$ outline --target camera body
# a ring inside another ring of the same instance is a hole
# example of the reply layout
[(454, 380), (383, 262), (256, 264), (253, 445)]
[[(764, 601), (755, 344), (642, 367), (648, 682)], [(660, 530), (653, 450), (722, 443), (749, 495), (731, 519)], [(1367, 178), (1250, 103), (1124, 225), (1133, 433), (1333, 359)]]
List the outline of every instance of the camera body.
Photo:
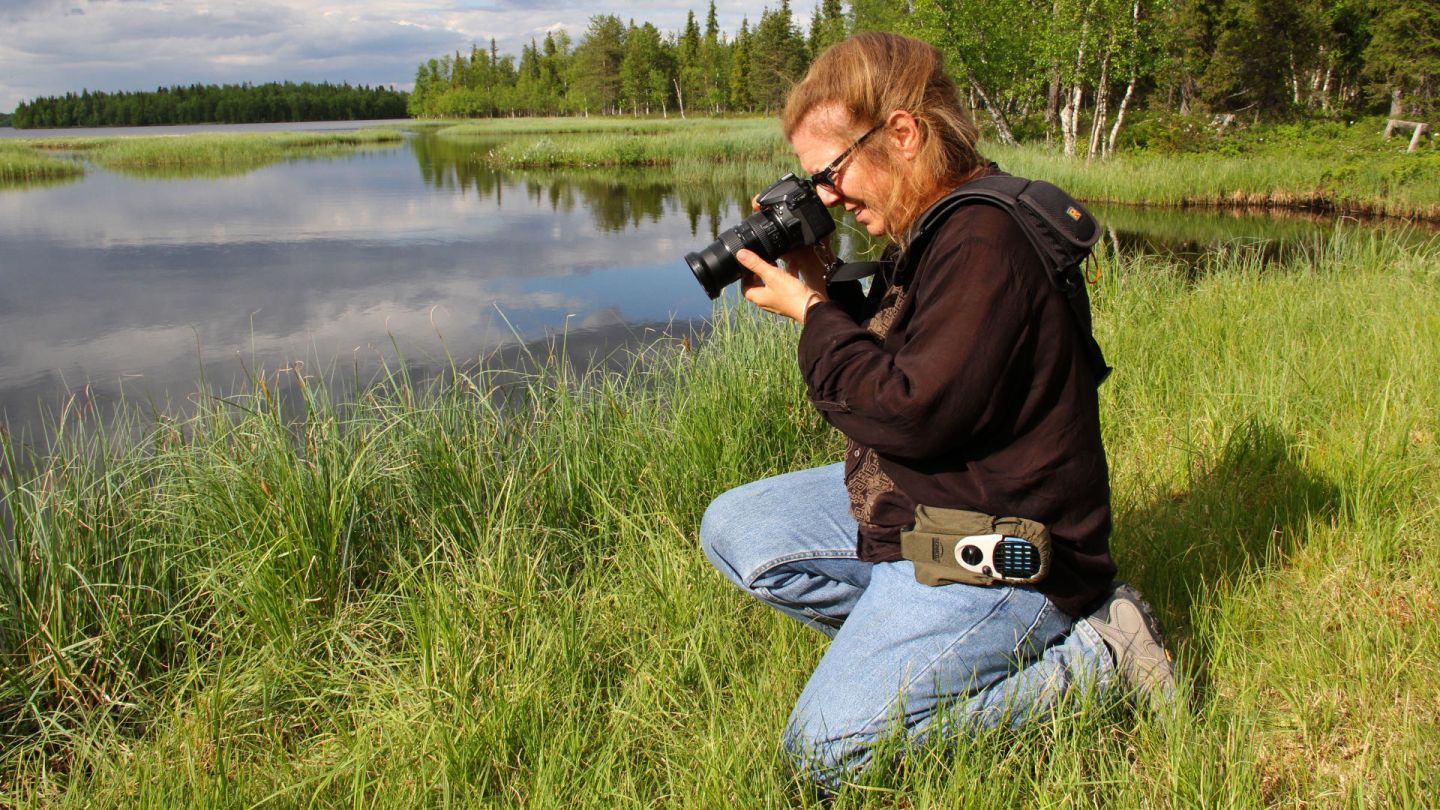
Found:
[(750, 249), (772, 264), (786, 253), (797, 247), (817, 244), (835, 230), (835, 222), (828, 209), (819, 198), (810, 180), (788, 173), (757, 196), (758, 211), (745, 218), (740, 224), (721, 233), (718, 239), (700, 251), (686, 254), (685, 260), (697, 279), (711, 299), (717, 298), (725, 287), (739, 279), (744, 270), (734, 256), (741, 249)]

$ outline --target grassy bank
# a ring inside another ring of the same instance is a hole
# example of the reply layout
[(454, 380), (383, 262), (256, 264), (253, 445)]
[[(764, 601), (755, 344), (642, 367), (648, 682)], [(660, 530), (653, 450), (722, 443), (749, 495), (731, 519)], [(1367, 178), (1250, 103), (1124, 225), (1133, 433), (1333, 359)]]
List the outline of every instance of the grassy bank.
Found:
[(1088, 163), (1038, 148), (989, 146), (986, 154), (1013, 173), (1048, 179), (1087, 201), (1194, 207), (1275, 208), (1338, 212), (1364, 216), (1411, 217), (1440, 222), (1440, 152), (1374, 155), (1371, 150), (1301, 150), (1290, 154), (1269, 150), (1240, 156), (1214, 153), (1121, 155), (1113, 159)]
[[(70, 421), (62, 453), (35, 459), (7, 440), (2, 482), (16, 537), (0, 554), (4, 598), (0, 621), (0, 803), (96, 806), (806, 806), (814, 803), (789, 779), (777, 746), (785, 714), (824, 647), (820, 636), (741, 598), (696, 549), (695, 527), (710, 496), (747, 479), (834, 459), (841, 445), (803, 400), (793, 362), (794, 330), (769, 318), (723, 316), (696, 345), (657, 345), (631, 375), (579, 377), (553, 369), (498, 406), (492, 379), (474, 373), (419, 391), (399, 375), (337, 407), (307, 387), (308, 417), (294, 424), (279, 417), (277, 378), (184, 422), (161, 421), (139, 447)], [(990, 734), (913, 756), (907, 770), (879, 769), (839, 798), (838, 807), (1010, 806), (1034, 802), (1093, 807), (1424, 806), (1440, 787), (1439, 625), (1440, 434), (1440, 248), (1358, 236), (1334, 241), (1275, 269), (1230, 253), (1199, 276), (1152, 258), (1111, 259), (1097, 294), (1098, 332), (1117, 371), (1101, 390), (1115, 491), (1115, 552), (1128, 576), (1150, 594), (1175, 637), (1196, 710), (1168, 720), (1086, 705), (1047, 727)]]
[(0, 188), (45, 184), (72, 179), (83, 175), (83, 165), (73, 161), (65, 160), (41, 153), (29, 144), (0, 139)]
[[(1339, 123), (1259, 127), (1223, 138), (1211, 138), (1190, 149), (1133, 148), (1107, 160), (1069, 159), (1043, 143), (1009, 147), (994, 143), (983, 144), (985, 153), (1013, 173), (1049, 179), (1088, 201), (1176, 206), (1287, 208), (1440, 220), (1440, 150), (1432, 145), (1406, 155), (1404, 139), (1382, 140), (1383, 121), (1370, 119), (1347, 125)], [(687, 120), (563, 119), (503, 119), (458, 125), (437, 130), (442, 137), (490, 140), (476, 155), (496, 168), (584, 166), (667, 166), (687, 180), (719, 166), (755, 186), (798, 166), (780, 138), (778, 124), (770, 119)]]
[(357, 148), (394, 145), (402, 141), (403, 135), (396, 130), (372, 129), (352, 131), (213, 133), (196, 133), (188, 135), (64, 137), (31, 140), (24, 142), (37, 149), (80, 151), (96, 165), (109, 170), (145, 177), (225, 176), (239, 174), (286, 160), (347, 153)]
[(763, 184), (796, 167), (793, 153), (779, 135), (778, 125), (771, 119), (677, 120), (595, 119), (509, 119), (458, 125), (438, 130), (437, 135), (445, 140), (475, 142), (477, 158), (496, 168), (542, 168), (645, 167), (663, 169), (668, 176), (684, 181), (708, 180)]

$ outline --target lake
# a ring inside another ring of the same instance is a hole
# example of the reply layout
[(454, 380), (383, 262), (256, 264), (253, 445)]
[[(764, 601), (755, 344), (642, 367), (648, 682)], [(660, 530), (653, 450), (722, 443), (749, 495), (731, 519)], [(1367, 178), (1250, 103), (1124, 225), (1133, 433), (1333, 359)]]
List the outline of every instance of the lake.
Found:
[[(105, 409), (122, 398), (148, 409), (182, 410), (202, 377), (221, 392), (247, 375), (305, 364), (306, 373), (363, 378), (400, 357), (419, 374), (492, 356), (498, 349), (562, 336), (577, 359), (691, 328), (710, 315), (713, 307), (680, 258), (747, 214), (751, 189), (677, 186), (664, 170), (495, 172), (476, 159), (484, 142), (453, 142), (420, 132), (396, 147), (280, 163), (233, 177), (154, 180), (90, 168), (78, 182), (0, 191), (0, 404), (15, 434), (35, 435), (64, 402)], [(1200, 257), (1217, 246), (1306, 242), (1334, 227), (1330, 220), (1096, 207), (1121, 247)]]

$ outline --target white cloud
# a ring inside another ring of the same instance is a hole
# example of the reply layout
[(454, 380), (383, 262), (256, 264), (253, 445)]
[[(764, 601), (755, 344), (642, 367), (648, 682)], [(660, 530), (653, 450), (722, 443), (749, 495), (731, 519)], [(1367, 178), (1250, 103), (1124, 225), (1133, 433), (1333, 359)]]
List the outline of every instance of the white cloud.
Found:
[[(294, 0), (0, 0), (0, 18), (8, 31), (0, 41), (0, 111), (8, 111), (24, 99), (81, 90), (147, 90), (175, 84), (282, 80), (345, 81), (354, 84), (410, 86), (416, 67), (428, 58), (495, 39), (501, 52), (517, 54), (525, 42), (564, 27), (578, 40), (592, 15), (612, 13), (626, 20), (651, 21), (665, 31), (681, 28), (690, 9), (703, 19), (709, 0), (580, 3), (569, 0), (367, 0), (341, 3)], [(733, 32), (743, 15), (758, 18), (763, 0), (725, 0), (716, 4), (721, 28)]]

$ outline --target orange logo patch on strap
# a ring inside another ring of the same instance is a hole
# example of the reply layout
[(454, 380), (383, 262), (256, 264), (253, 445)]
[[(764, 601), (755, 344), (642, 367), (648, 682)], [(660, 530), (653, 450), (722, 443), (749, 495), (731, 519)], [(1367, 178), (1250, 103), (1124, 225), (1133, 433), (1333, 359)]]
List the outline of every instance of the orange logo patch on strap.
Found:
[(1066, 212), (1073, 220), (1078, 222), (1082, 216), (1080, 211), (1073, 206), (1067, 208)]

